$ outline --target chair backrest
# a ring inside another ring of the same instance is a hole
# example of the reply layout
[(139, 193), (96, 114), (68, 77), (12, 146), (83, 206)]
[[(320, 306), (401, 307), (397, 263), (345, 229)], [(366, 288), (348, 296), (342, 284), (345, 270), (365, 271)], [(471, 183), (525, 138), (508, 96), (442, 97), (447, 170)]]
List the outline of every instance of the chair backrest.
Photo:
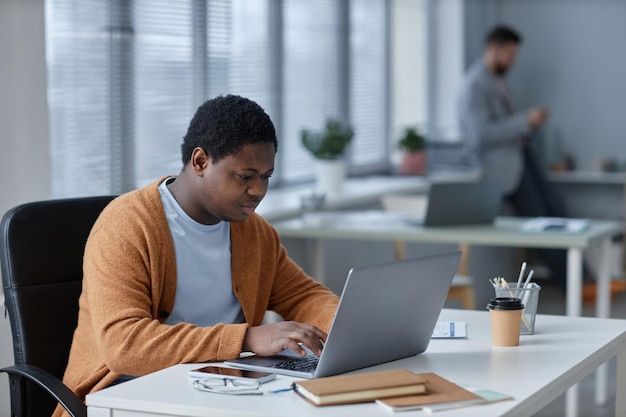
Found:
[[(84, 248), (89, 233), (97, 217), (114, 196), (96, 197), (52, 200), (22, 204), (6, 212), (0, 224), (0, 261), (6, 310), (8, 310), (12, 333), (15, 364), (29, 364), (44, 369), (61, 380), (65, 370), (78, 314), (78, 300), (82, 286), (82, 265)], [(20, 390), (21, 410), (29, 410), (23, 415), (34, 416), (50, 415), (56, 405), (55, 401), (40, 388), (30, 382), (22, 381), (24, 385)], [(12, 403), (18, 399), (12, 397)]]

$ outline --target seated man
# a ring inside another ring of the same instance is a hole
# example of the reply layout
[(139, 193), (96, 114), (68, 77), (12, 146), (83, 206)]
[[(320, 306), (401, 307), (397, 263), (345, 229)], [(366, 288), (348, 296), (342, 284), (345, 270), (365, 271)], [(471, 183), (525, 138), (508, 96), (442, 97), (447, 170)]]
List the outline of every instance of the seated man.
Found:
[[(319, 355), (338, 304), (338, 297), (303, 272), (288, 256), (275, 230), (254, 211), (267, 192), (277, 149), (275, 129), (268, 115), (255, 103), (242, 97), (230, 95), (209, 100), (199, 107), (191, 122), (182, 144), (183, 167), (178, 176), (168, 176), (117, 198), (106, 207), (92, 229), (85, 248), (83, 290), (79, 301), (80, 310), (64, 382), (80, 397), (130, 377), (143, 375), (180, 363), (216, 361), (237, 358), (243, 350), (269, 356), (288, 348), (304, 355), (303, 345)], [(281, 322), (262, 325), (266, 310), (273, 310), (286, 320)], [(64, 414), (58, 406), (55, 415)]]

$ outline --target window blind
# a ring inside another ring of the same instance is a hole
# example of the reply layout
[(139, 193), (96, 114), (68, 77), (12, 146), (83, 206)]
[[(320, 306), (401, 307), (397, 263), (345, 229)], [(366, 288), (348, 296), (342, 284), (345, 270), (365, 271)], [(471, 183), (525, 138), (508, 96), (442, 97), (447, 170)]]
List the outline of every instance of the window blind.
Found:
[(85, 0), (79, 2), (56, 0), (46, 3), (46, 10), (48, 38), (47, 47), (51, 144), (52, 186), (54, 196), (61, 197), (80, 194), (80, 190), (89, 190), (94, 194), (108, 191), (110, 186), (110, 126), (111, 118), (109, 105), (111, 93), (110, 80), (109, 51), (110, 47), (109, 22), (110, 7), (107, 2), (99, 0)]
[(275, 122), (279, 136), (279, 150), (273, 184), (310, 180), (314, 174), (312, 158), (300, 143), (300, 130), (305, 129), (322, 129), (327, 118), (336, 117), (349, 121), (356, 132), (349, 156), (352, 173), (372, 172), (387, 168), (389, 164), (389, 30), (390, 19), (386, 0), (365, 0), (342, 2), (330, 0), (181, 0), (174, 2), (164, 0), (47, 0), (47, 35), (54, 195), (60, 197), (124, 192), (144, 185), (163, 175), (176, 174), (181, 168), (180, 145), (194, 111), (206, 99), (222, 94), (239, 94), (253, 99), (266, 109)]
[(190, 0), (178, 0), (174, 2), (167, 0), (134, 0), (132, 13), (134, 40), (133, 45), (128, 47), (133, 49), (133, 67), (122, 76), (134, 78), (132, 94), (128, 99), (133, 101), (134, 125), (128, 139), (134, 144), (134, 173), (136, 178), (133, 184), (129, 184), (129, 188), (143, 185), (165, 175), (178, 173), (182, 166), (180, 155), (180, 146), (190, 119), (194, 112), (197, 104), (194, 100), (194, 36), (204, 36), (193, 31), (195, 27), (192, 23), (193, 4)]
[(382, 2), (374, 0), (360, 0), (352, 2), (350, 18), (350, 118), (355, 130), (354, 144), (352, 148), (351, 162), (358, 167), (376, 166), (386, 168), (380, 164), (385, 164), (388, 159), (388, 150), (387, 141), (389, 125), (386, 111), (389, 105), (387, 86), (387, 72), (388, 61), (387, 50), (388, 38), (386, 28), (386, 20), (380, 18), (388, 13), (386, 9), (388, 2)]
[(331, 0), (312, 0), (305, 2), (297, 0), (284, 0), (283, 52), (284, 98), (283, 130), (282, 145), (286, 156), (281, 167), (281, 174), (284, 180), (302, 180), (313, 176), (314, 171), (313, 157), (301, 146), (300, 135), (301, 129), (319, 130), (323, 128), (328, 117), (336, 117), (339, 112), (338, 80), (339, 28), (338, 2)]

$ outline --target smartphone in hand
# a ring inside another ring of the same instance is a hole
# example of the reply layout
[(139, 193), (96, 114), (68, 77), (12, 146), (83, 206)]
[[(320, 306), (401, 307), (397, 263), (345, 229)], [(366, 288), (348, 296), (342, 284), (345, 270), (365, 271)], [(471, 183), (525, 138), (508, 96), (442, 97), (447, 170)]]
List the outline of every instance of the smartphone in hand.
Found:
[(272, 380), (276, 378), (276, 374), (274, 373), (246, 370), (232, 368), (213, 366), (206, 366), (201, 368), (195, 369), (189, 371), (189, 376), (196, 379), (211, 378), (229, 378), (234, 380), (251, 381), (256, 381), (260, 383), (264, 383)]

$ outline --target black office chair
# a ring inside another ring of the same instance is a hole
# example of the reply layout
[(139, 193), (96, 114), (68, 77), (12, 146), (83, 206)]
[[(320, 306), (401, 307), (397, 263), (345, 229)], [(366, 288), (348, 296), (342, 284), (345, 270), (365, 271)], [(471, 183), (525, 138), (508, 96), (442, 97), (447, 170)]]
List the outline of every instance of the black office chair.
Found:
[(0, 370), (9, 374), (11, 397), (11, 417), (38, 417), (51, 415), (58, 402), (73, 416), (87, 416), (85, 405), (61, 380), (67, 364), (73, 333), (77, 324), (78, 300), (82, 286), (82, 264), (84, 248), (89, 233), (97, 217), (114, 196), (51, 200), (22, 204), (6, 212), (1, 221), (0, 263), (6, 307), (8, 311), (12, 332), (15, 365)]

